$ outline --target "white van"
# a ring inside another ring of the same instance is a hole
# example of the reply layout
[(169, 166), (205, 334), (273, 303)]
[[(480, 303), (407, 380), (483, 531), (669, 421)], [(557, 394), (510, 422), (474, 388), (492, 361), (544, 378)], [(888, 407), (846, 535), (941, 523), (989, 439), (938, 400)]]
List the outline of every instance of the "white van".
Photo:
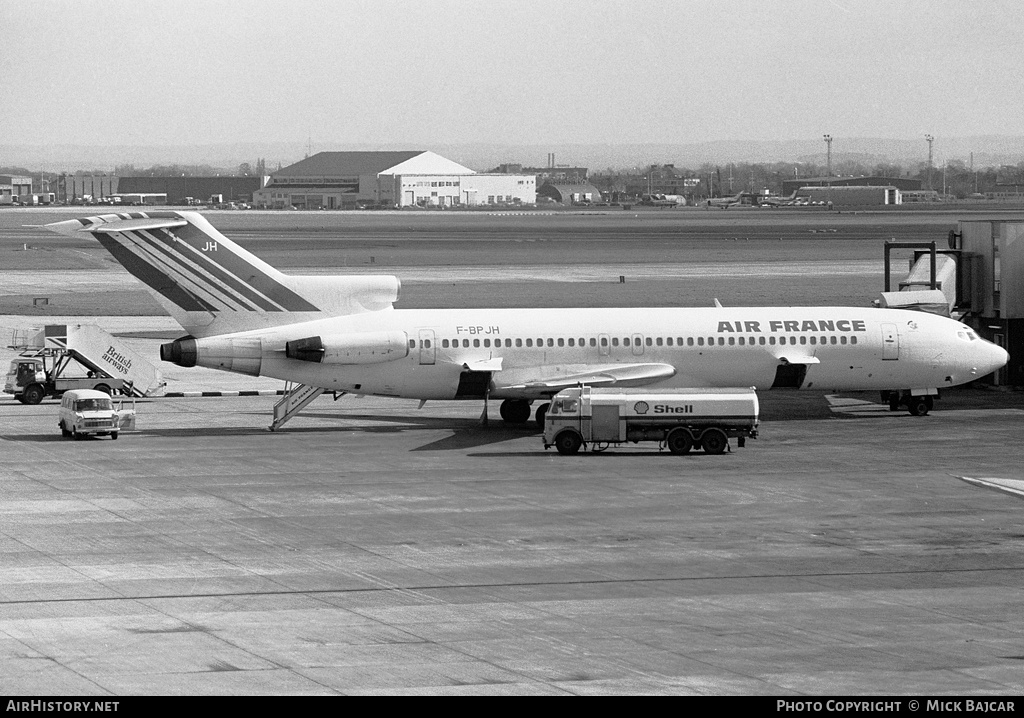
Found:
[(120, 426), (120, 415), (115, 410), (110, 396), (104, 392), (93, 390), (74, 390), (63, 393), (58, 424), (63, 436), (78, 439), (90, 434), (95, 434), (101, 436), (110, 435), (112, 439), (117, 439)]

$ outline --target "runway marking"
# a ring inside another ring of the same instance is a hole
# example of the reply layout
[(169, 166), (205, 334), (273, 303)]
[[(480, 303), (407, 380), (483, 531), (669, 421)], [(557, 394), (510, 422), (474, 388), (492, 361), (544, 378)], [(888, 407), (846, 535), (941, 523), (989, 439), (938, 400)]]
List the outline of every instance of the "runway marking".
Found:
[[(997, 567), (935, 570), (870, 571), (866, 572), (800, 573), (685, 577), (667, 578), (521, 582), (507, 583), (445, 584), (408, 586), (392, 585), (364, 588), (337, 589), (250, 591), (173, 594), (69, 598), (55, 598), (0, 600), (0, 605), (27, 605), (121, 601), (142, 601), (170, 599), (253, 597), (264, 596), (347, 594), (396, 592), (406, 593), (443, 590), (472, 590), (502, 588), (642, 584), (653, 584), (686, 582), (752, 580), (784, 578), (788, 579), (875, 576), (897, 576), (957, 574), (1024, 571), (1024, 566)], [(368, 577), (364, 574), (357, 574), (364, 579)]]
[(231, 397), (262, 396), (277, 396), (284, 395), (285, 390), (240, 390), (236, 391), (192, 391), (168, 392), (160, 396), (146, 397), (148, 399), (179, 398)]

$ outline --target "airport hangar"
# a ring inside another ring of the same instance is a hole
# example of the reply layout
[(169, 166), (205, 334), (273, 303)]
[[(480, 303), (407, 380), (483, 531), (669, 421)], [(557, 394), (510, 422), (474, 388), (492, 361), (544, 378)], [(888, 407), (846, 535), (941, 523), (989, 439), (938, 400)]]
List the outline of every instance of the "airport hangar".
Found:
[(493, 173), (480, 173), (429, 151), (386, 151), (374, 152), (346, 151), (342, 152), (321, 152), (271, 174), (269, 183), (252, 195), (255, 206), (264, 208), (331, 209), (353, 209), (366, 206), (387, 207), (430, 207), (535, 205), (536, 201), (536, 175)]

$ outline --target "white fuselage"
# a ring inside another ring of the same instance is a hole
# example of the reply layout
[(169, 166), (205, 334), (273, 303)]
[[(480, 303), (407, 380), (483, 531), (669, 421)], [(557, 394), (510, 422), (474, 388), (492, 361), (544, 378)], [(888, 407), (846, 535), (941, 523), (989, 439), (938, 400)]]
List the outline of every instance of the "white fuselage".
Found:
[[(669, 365), (675, 371), (646, 386), (670, 388), (695, 387), (788, 387), (824, 390), (859, 390), (948, 387), (971, 381), (1005, 364), (1006, 351), (976, 337), (963, 324), (947, 318), (905, 310), (839, 307), (712, 308), (604, 309), (464, 309), (387, 310), (319, 320), (198, 340), (202, 343), (214, 341), (258, 342), (259, 370), (246, 372), (345, 392), (422, 399), (456, 399), (462, 373), (479, 366), (493, 371), (489, 393), (492, 398), (537, 399), (552, 396), (551, 378), (598, 365)], [(285, 343), (306, 336), (387, 331), (405, 332), (409, 351), (398, 359), (366, 364), (328, 364), (285, 358)], [(795, 383), (779, 382), (780, 365), (801, 369)]]

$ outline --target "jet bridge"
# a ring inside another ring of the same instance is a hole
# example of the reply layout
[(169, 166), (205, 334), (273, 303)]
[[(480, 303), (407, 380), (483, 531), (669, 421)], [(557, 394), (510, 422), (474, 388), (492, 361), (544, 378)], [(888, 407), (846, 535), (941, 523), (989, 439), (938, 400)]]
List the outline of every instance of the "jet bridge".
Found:
[[(984, 338), (1006, 349), (1010, 356), (1008, 364), (983, 380), (998, 385), (1024, 386), (1024, 218), (1018, 219), (982, 219), (960, 220), (955, 230), (949, 230), (946, 247), (940, 248), (936, 242), (885, 242), (885, 290), (875, 303), (879, 306), (927, 311), (960, 319)], [(899, 283), (897, 291), (892, 291), (892, 251), (914, 249), (907, 278)]]

